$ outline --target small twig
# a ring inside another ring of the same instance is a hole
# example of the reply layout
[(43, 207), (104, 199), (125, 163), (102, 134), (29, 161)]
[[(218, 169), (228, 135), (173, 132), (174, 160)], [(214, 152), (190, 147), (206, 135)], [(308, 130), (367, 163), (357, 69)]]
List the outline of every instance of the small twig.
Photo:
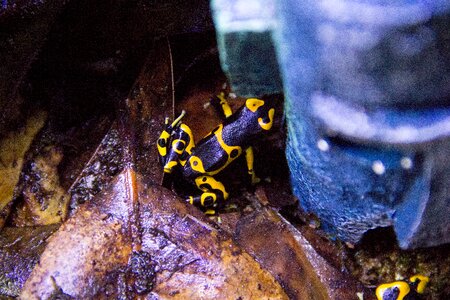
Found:
[(174, 119), (175, 115), (175, 85), (174, 72), (173, 59), (170, 41), (167, 35), (166, 38), (168, 47), (170, 64), (171, 74), (171, 82), (172, 100), (172, 119)]

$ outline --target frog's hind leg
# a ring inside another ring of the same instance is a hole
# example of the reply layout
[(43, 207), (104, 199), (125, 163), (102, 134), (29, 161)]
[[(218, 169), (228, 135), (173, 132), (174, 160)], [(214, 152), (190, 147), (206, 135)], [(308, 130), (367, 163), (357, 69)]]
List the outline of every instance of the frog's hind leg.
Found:
[(222, 183), (211, 176), (206, 175), (202, 175), (195, 179), (195, 183), (198, 189), (202, 191), (200, 195), (188, 197), (187, 201), (192, 204), (198, 206), (206, 208), (207, 210), (206, 212), (210, 214), (214, 214), (215, 212), (213, 208), (224, 202), (228, 197), (229, 195)]

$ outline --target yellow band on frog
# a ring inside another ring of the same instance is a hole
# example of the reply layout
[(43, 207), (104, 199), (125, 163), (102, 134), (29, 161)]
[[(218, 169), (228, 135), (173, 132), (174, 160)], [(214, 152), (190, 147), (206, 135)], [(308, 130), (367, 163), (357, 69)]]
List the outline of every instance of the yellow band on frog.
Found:
[(264, 101), (259, 99), (254, 98), (251, 98), (247, 99), (245, 104), (248, 109), (253, 112), (256, 112), (259, 107), (263, 105), (264, 105)]
[(218, 173), (231, 163), (231, 162), (242, 154), (242, 148), (239, 146), (230, 146), (225, 143), (222, 136), (223, 128), (223, 124), (220, 124), (218, 128), (214, 133), (219, 144), (222, 149), (226, 152), (228, 157), (227, 162), (224, 163), (219, 169), (208, 172), (207, 174), (212, 175), (214, 175)]
[(273, 124), (273, 119), (275, 110), (273, 109), (274, 108), (270, 109), (268, 113), (269, 121), (270, 122), (265, 123), (262, 118), (258, 118), (258, 123), (262, 129), (263, 128), (265, 130), (270, 130)]
[[(157, 148), (160, 156), (165, 157), (167, 154), (167, 150), (166, 146), (162, 147), (160, 146), (158, 142), (157, 143)], [(159, 138), (159, 140), (164, 140), (164, 144), (166, 145), (169, 137), (170, 137), (170, 135), (165, 129), (161, 134)]]
[(422, 294), (423, 294), (427, 284), (428, 284), (429, 280), (429, 277), (422, 275), (418, 274), (411, 277), (410, 277), (409, 281), (412, 283), (416, 282), (416, 280), (418, 280), (420, 281), (418, 285), (417, 286), (417, 293)]
[(194, 138), (192, 132), (192, 130), (185, 124), (181, 124), (180, 127), (187, 135), (188, 133), (189, 138), (189, 142), (185, 149), (186, 152), (190, 154), (192, 153), (192, 149), (195, 145), (194, 142)]
[(166, 163), (164, 167), (164, 172), (166, 173), (170, 173), (172, 172), (172, 168), (176, 166), (179, 163), (176, 161), (170, 161)]
[(224, 200), (228, 198), (229, 196), (228, 192), (226, 191), (225, 187), (221, 182), (210, 176), (200, 176), (195, 179), (195, 182), (196, 186), (204, 192), (211, 191), (207, 188), (201, 185), (205, 184), (209, 185), (211, 189), (215, 190), (219, 190), (222, 192)]
[(398, 288), (399, 292), (399, 294), (396, 300), (403, 300), (406, 295), (410, 292), (410, 289), (409, 284), (403, 281), (397, 281), (395, 282), (383, 284), (377, 287), (376, 291), (376, 295), (378, 300), (384, 300), (383, 296), (386, 290), (396, 288)]
[(220, 102), (221, 107), (226, 118), (227, 118), (232, 115), (232, 111), (230, 106), (225, 98), (225, 94), (222, 92), (216, 97), (220, 100), (219, 104)]

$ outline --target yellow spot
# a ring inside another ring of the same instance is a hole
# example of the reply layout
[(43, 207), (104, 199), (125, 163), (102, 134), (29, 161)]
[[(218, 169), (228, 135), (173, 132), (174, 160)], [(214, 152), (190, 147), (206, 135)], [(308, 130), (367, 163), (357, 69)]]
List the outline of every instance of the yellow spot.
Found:
[(409, 279), (411, 283), (413, 283), (417, 280), (421, 280), (420, 281), (417, 287), (417, 293), (422, 294), (423, 294), (424, 291), (429, 281), (429, 277), (422, 275), (418, 274), (413, 276)]
[(253, 149), (252, 147), (248, 147), (246, 150), (246, 158), (247, 166), (249, 173), (249, 174), (253, 173), (254, 157)]
[(192, 156), (189, 158), (189, 162), (192, 169), (197, 172), (202, 173), (206, 173), (205, 169), (204, 168), (203, 164), (200, 158), (196, 156)]
[(379, 285), (376, 290), (376, 295), (378, 300), (383, 300), (383, 294), (384, 294), (386, 290), (395, 288), (396, 286), (399, 290), (399, 294), (396, 300), (403, 300), (406, 295), (410, 292), (410, 289), (409, 284), (403, 281), (397, 281), (395, 282)]
[(221, 101), (220, 105), (221, 104), (225, 117), (229, 118), (232, 114), (232, 112), (231, 108), (227, 102), (222, 103)]
[(273, 124), (273, 119), (275, 110), (272, 108), (271, 108), (268, 113), (269, 121), (270, 122), (266, 122), (268, 123), (263, 122), (262, 118), (258, 118), (258, 123), (262, 129), (263, 128), (265, 130), (270, 130)]
[(255, 112), (256, 112), (259, 107), (263, 105), (264, 105), (264, 101), (259, 99), (254, 98), (250, 98), (246, 100), (246, 106), (250, 111)]
[(194, 203), (194, 197), (193, 196), (189, 196), (189, 202), (192, 206)]

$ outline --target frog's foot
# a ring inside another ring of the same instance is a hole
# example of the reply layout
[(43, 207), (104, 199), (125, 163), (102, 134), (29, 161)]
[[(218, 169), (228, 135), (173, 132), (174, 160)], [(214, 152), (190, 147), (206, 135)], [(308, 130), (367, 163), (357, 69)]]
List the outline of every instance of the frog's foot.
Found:
[(199, 195), (193, 196), (189, 196), (186, 201), (196, 206), (206, 208), (207, 210), (211, 210), (210, 213), (215, 213), (214, 208), (222, 204), (227, 199), (229, 195), (222, 183), (211, 176), (207, 175), (203, 175), (195, 178), (195, 183), (198, 189), (203, 192)]
[(225, 92), (220, 92), (219, 94), (213, 97), (210, 101), (211, 105), (212, 105), (223, 120), (224, 120), (229, 117), (233, 114), (232, 110), (226, 99), (226, 95)]
[(257, 184), (261, 182), (261, 179), (259, 177), (258, 178), (254, 172), (249, 172), (249, 174), (251, 177), (251, 184), (253, 185)]
[(211, 208), (215, 206), (218, 200), (222, 200), (220, 196), (212, 192), (205, 192), (201, 194), (196, 196), (189, 196), (187, 200), (190, 204), (198, 206), (207, 208)]

